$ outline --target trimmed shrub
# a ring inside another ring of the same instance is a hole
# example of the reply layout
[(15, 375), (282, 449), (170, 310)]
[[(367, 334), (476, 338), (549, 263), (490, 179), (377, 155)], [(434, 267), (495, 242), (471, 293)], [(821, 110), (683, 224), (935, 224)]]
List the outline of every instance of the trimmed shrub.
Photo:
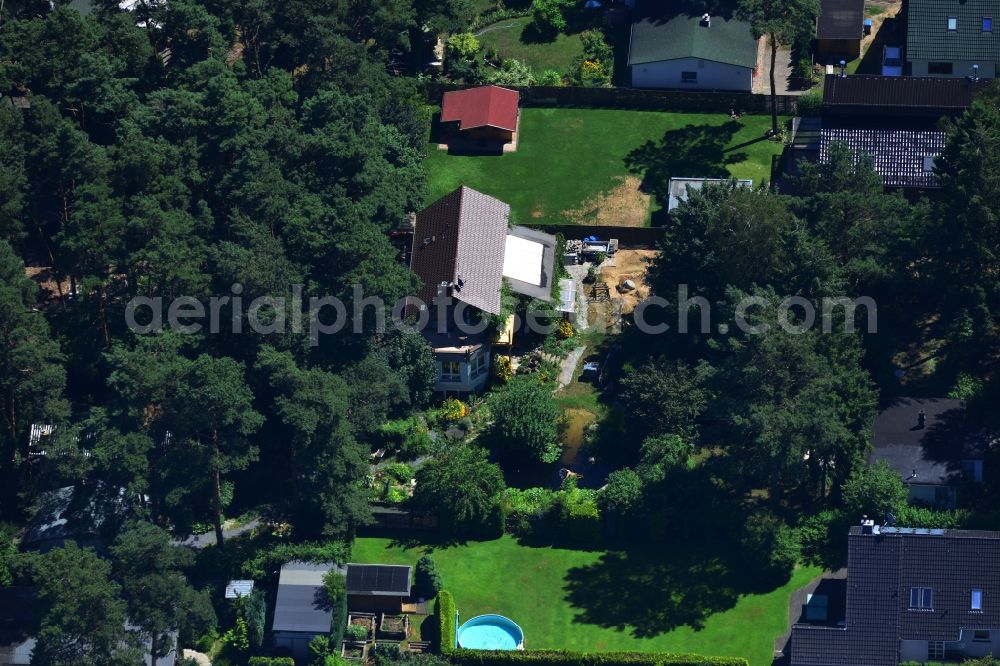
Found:
[(425, 598), (432, 598), (440, 591), (442, 584), (440, 575), (437, 571), (433, 558), (428, 555), (424, 555), (418, 560), (415, 570), (415, 578), (414, 585), (417, 596)]
[(329, 644), (332, 652), (337, 653), (340, 649), (347, 622), (348, 610), (345, 575), (331, 569), (324, 577), (323, 582), (328, 601), (332, 609), (331, 628), (329, 635)]
[(455, 631), (456, 608), (453, 596), (446, 590), (440, 590), (438, 594), (435, 606), (435, 613), (437, 617), (438, 635), (438, 651), (442, 654), (448, 654), (454, 651), (456, 638)]
[(243, 562), (241, 567), (243, 574), (249, 578), (264, 579), (270, 576), (284, 564), (293, 560), (300, 560), (313, 563), (331, 562), (338, 562), (342, 563), (348, 561), (349, 546), (342, 542), (331, 541), (322, 543), (314, 542), (290, 543), (282, 543), (256, 551), (253, 557)]
[(710, 657), (692, 654), (618, 652), (586, 653), (556, 650), (483, 651), (479, 650), (455, 649), (450, 653), (450, 661), (459, 666), (501, 666), (507, 664), (569, 665), (592, 666), (750, 666), (747, 659), (735, 657)]
[(820, 116), (822, 108), (822, 94), (817, 91), (811, 91), (800, 96), (796, 102), (796, 106), (798, 114), (803, 117), (816, 117)]
[(562, 523), (565, 538), (575, 542), (592, 543), (600, 541), (603, 535), (601, 517), (596, 503), (592, 499), (568, 504), (564, 508)]

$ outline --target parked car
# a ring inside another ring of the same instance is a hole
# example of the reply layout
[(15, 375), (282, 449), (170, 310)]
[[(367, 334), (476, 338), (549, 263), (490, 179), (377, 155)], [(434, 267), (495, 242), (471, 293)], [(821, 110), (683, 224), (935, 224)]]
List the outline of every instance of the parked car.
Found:
[(883, 53), (882, 68), (881, 72), (883, 76), (903, 76), (902, 48), (898, 46), (884, 46)]

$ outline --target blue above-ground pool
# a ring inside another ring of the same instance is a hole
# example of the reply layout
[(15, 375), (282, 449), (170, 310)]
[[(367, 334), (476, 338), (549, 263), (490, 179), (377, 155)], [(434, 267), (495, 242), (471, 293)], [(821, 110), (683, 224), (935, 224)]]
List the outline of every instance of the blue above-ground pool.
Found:
[(503, 616), (492, 614), (473, 617), (460, 626), (457, 633), (458, 646), (462, 648), (485, 650), (514, 650), (523, 648), (523, 632), (519, 626), (511, 620)]

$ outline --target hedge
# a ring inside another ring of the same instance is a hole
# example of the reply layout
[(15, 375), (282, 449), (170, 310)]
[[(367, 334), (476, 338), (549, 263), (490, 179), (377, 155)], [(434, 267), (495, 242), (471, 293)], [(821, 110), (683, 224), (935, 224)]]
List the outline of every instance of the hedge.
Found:
[(454, 650), (455, 642), (455, 636), (456, 608), (454, 599), (451, 593), (445, 590), (440, 590), (437, 595), (435, 611), (438, 621), (437, 639), (439, 644), (438, 649), (441, 654), (448, 654)]
[(450, 661), (460, 666), (504, 666), (508, 664), (536, 664), (540, 666), (556, 665), (603, 666), (749, 666), (749, 662), (744, 658), (734, 657), (710, 657), (693, 654), (615, 652), (586, 653), (557, 650), (484, 651), (479, 650), (455, 649), (449, 655)]
[(268, 657), (257, 656), (249, 658), (248, 666), (296, 666), (292, 657)]

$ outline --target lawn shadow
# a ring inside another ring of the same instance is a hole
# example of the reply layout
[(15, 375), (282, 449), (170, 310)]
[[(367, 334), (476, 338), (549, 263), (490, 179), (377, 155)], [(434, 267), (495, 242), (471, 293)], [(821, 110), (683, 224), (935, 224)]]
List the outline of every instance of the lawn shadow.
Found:
[(691, 125), (667, 131), (659, 141), (648, 141), (630, 152), (624, 159), (626, 170), (642, 177), (642, 191), (655, 197), (664, 211), (669, 197), (669, 182), (672, 177), (707, 178), (726, 178), (730, 176), (727, 166), (745, 161), (748, 157), (746, 153), (732, 151), (754, 144), (757, 140), (750, 141), (736, 146), (729, 146), (734, 136), (743, 127), (738, 121), (730, 120), (720, 125)]
[(650, 638), (686, 625), (700, 631), (709, 616), (731, 609), (745, 590), (740, 587), (741, 578), (731, 563), (717, 552), (683, 543), (677, 543), (658, 548), (647, 548), (605, 553), (595, 564), (572, 568), (566, 575), (566, 593), (568, 603), (577, 610), (574, 622), (628, 631), (636, 638)]

